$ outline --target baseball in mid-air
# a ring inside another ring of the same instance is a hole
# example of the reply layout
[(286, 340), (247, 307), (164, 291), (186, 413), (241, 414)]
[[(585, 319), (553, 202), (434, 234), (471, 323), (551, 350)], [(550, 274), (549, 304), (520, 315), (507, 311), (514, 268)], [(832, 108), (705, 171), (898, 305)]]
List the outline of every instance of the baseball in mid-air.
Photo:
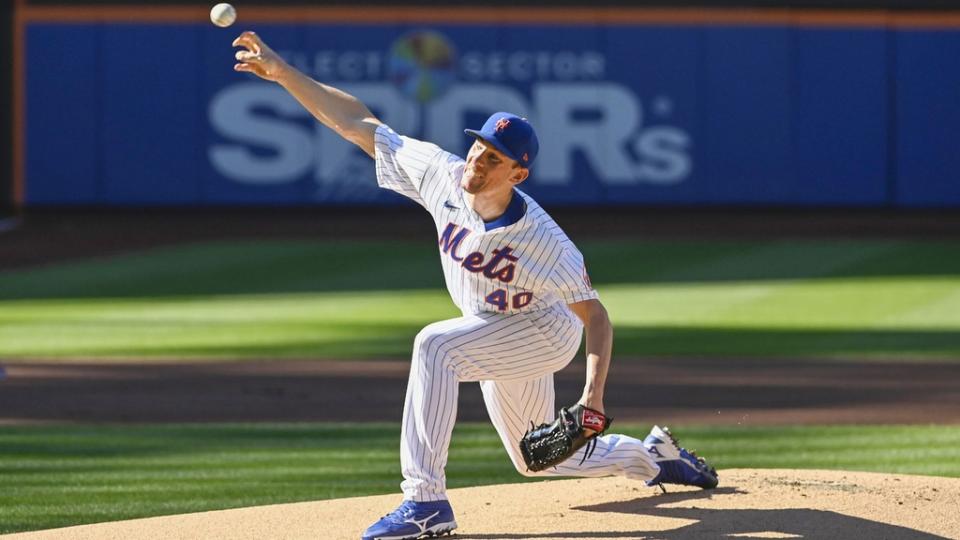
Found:
[(236, 10), (230, 3), (219, 3), (212, 8), (210, 14), (210, 19), (216, 26), (223, 27), (228, 27), (234, 23), (236, 19)]

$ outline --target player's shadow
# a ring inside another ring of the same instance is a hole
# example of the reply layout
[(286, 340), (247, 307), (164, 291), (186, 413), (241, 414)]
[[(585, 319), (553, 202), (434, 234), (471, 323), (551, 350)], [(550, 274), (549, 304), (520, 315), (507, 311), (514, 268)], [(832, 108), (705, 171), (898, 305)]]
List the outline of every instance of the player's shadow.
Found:
[(735, 495), (743, 492), (731, 487), (707, 491), (678, 493), (639, 498), (629, 501), (574, 507), (573, 510), (622, 514), (639, 514), (653, 517), (676, 518), (695, 522), (667, 530), (647, 531), (643, 530), (625, 531), (555, 532), (513, 534), (505, 533), (456, 535), (458, 539), (493, 540), (551, 538), (562, 539), (595, 538), (660, 540), (697, 540), (717, 538), (770, 538), (772, 533), (779, 537), (813, 540), (857, 539), (912, 540), (950, 540), (943, 537), (907, 528), (840, 514), (835, 512), (802, 508), (763, 510), (737, 509), (665, 508), (661, 506), (684, 501), (709, 498), (714, 495)]

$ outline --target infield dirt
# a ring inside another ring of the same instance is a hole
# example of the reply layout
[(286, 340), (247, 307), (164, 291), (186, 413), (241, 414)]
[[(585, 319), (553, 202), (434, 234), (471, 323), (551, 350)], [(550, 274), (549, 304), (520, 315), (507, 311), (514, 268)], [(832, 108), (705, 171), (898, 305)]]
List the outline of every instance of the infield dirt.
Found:
[[(454, 489), (449, 494), (459, 525), (455, 539), (642, 539), (677, 540), (732, 538), (770, 538), (904, 540), (960, 538), (960, 479), (831, 471), (811, 471), (734, 469), (721, 471), (721, 487), (711, 491), (670, 486), (666, 495), (639, 482), (618, 478), (572, 480)], [(3, 540), (220, 539), (355, 539), (373, 521), (400, 503), (398, 494), (268, 506), (141, 519), (2, 536)]]

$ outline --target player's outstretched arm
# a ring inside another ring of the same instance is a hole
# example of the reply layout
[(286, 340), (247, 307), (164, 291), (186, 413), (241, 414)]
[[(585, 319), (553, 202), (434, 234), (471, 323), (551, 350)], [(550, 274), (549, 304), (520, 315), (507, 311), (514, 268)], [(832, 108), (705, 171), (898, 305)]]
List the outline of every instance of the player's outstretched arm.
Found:
[(236, 53), (235, 70), (252, 73), (266, 80), (276, 82), (282, 86), (310, 112), (319, 121), (362, 149), (371, 157), (375, 156), (374, 138), (376, 129), (381, 123), (362, 102), (353, 96), (341, 90), (315, 81), (287, 63), (253, 32), (247, 31), (242, 34), (233, 42), (233, 46), (245, 48)]
[(599, 300), (592, 299), (567, 305), (583, 321), (586, 337), (586, 345), (587, 365), (586, 382), (580, 404), (604, 413), (603, 398), (604, 388), (611, 357), (613, 331), (607, 312)]

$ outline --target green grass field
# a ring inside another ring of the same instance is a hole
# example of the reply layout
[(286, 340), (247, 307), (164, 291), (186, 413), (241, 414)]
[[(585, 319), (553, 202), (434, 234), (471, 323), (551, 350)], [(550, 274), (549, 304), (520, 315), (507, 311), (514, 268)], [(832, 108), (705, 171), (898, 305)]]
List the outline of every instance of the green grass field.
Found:
[[(276, 241), (197, 244), (31, 269), (0, 272), (0, 357), (11, 359), (52, 358), (174, 358), (195, 359), (308, 357), (313, 358), (407, 356), (415, 332), (429, 322), (458, 315), (443, 287), (435, 247), (428, 241), (418, 243)], [(960, 251), (956, 243), (867, 240), (581, 242), (592, 277), (614, 321), (618, 355), (674, 355), (957, 360), (960, 356)]]
[[(396, 446), (400, 437), (398, 424), (329, 425), (313, 424), (217, 424), (207, 425), (6, 427), (0, 430), (0, 469), (4, 485), (0, 493), (0, 533), (41, 529), (86, 523), (256, 505), (399, 492), (400, 472)], [(723, 428), (685, 428), (678, 430), (686, 447), (709, 449), (711, 461), (721, 469), (742, 467), (842, 469), (938, 475), (960, 477), (960, 427), (926, 426)], [(524, 478), (514, 471), (493, 428), (486, 424), (469, 424), (456, 427), (447, 471), (449, 487), (538, 480)], [(623, 425), (618, 429), (642, 438), (649, 426)]]

